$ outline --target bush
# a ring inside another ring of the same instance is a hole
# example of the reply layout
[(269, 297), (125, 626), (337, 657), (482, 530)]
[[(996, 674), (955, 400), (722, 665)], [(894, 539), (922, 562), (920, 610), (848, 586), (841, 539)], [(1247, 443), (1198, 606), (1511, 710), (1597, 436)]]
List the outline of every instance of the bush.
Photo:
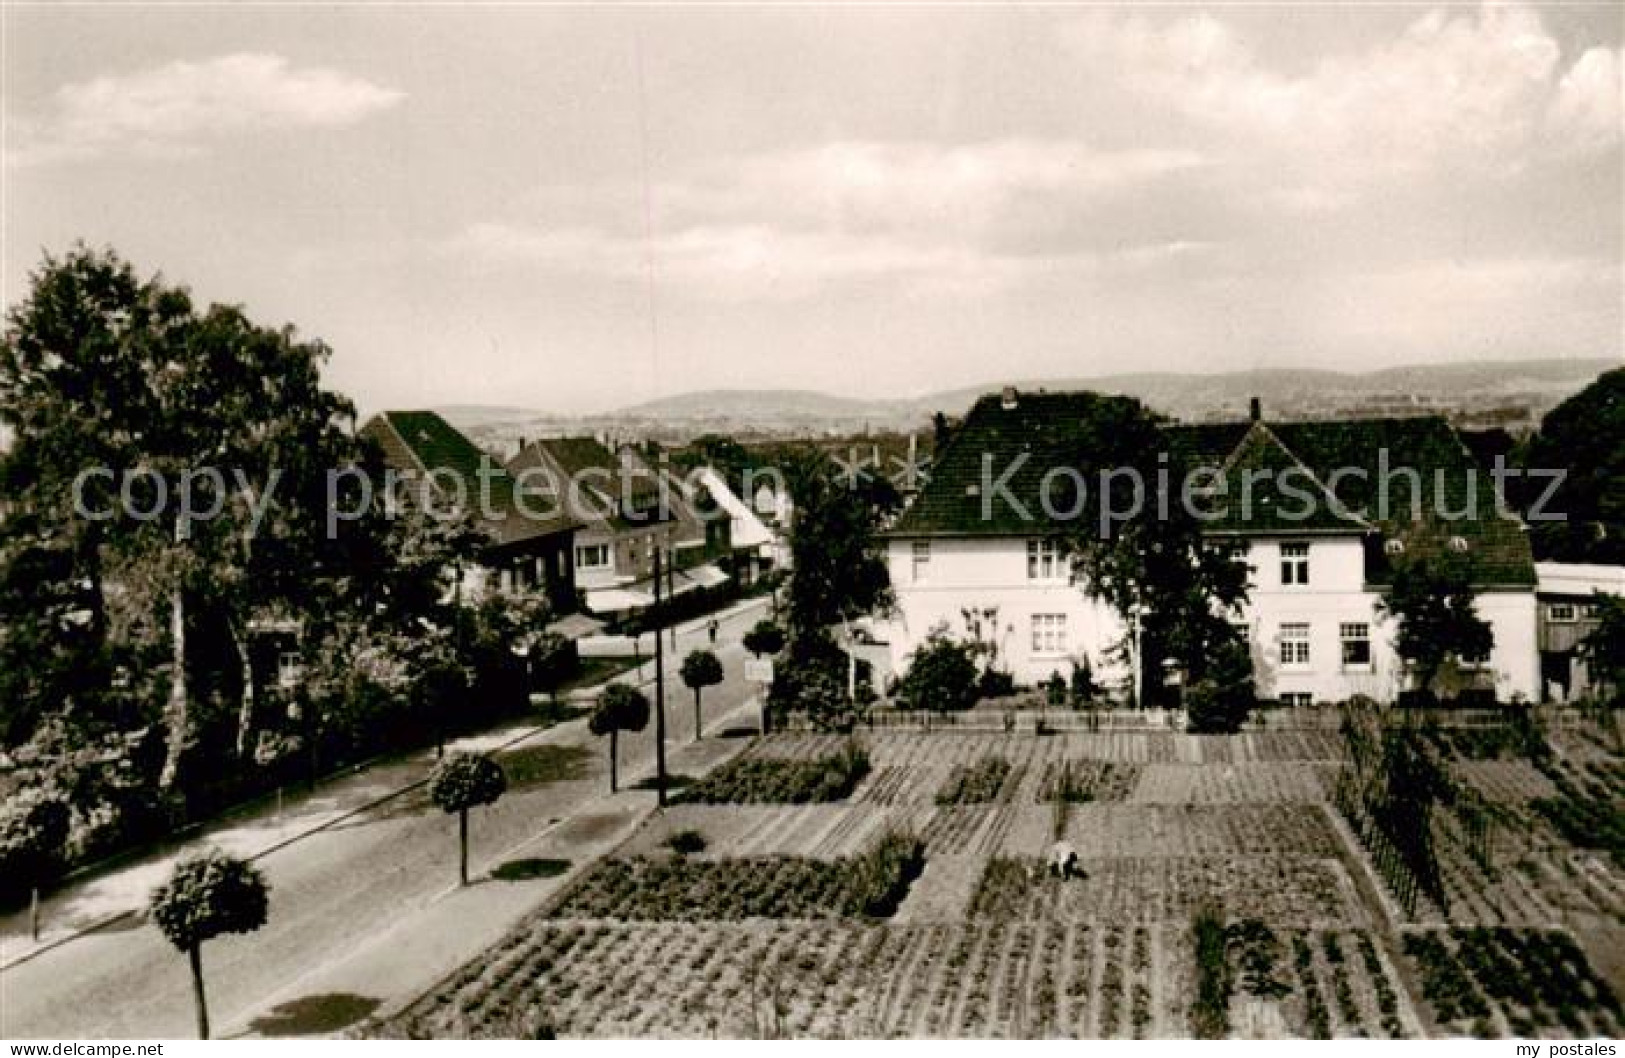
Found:
[(933, 633), (910, 657), (908, 667), (897, 688), (897, 699), (901, 708), (918, 710), (933, 709), (943, 712), (968, 710), (975, 704), (979, 691), (979, 679), (973, 646), (956, 642), (939, 633)]
[(1007, 697), (1015, 693), (1016, 685), (1012, 674), (1002, 670), (989, 668), (981, 672), (977, 684), (977, 692), (979, 697), (983, 699)]
[(694, 829), (685, 829), (671, 834), (667, 839), (666, 844), (671, 848), (673, 852), (680, 856), (696, 854), (704, 851), (707, 846), (707, 841), (699, 831)]
[(938, 791), (935, 800), (938, 805), (989, 803), (997, 801), (1003, 786), (1011, 770), (1010, 762), (1004, 758), (988, 755), (973, 764), (957, 766), (950, 774), (943, 787)]

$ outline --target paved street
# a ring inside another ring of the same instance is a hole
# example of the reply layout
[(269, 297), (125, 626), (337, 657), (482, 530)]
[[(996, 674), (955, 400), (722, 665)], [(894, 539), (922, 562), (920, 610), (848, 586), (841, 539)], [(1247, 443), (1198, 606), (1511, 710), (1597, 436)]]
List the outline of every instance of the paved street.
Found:
[[(342, 1024), (288, 1020), (285, 1005), (305, 997), (343, 995), (341, 1006), (359, 1013), (409, 996), (473, 955), (559, 885), (560, 880), (485, 881), (454, 893), (457, 853), (455, 820), (437, 811), (420, 789), (265, 855), (257, 862), (271, 885), (270, 921), (257, 934), (216, 939), (203, 949), (212, 1020), (220, 1033), (335, 1030)], [(186, 1037), (194, 1031), (187, 961), (149, 923), (130, 917), (0, 971), (0, 1038)], [(471, 816), (471, 873), (480, 874), (512, 860), (557, 856), (578, 862), (611, 847), (654, 803), (653, 793), (635, 792), (607, 798), (607, 746), (579, 718), (512, 745), (500, 755), (511, 781), (507, 796)], [(741, 633), (760, 617), (765, 600), (736, 609), (723, 621), (719, 650), (727, 680), (705, 694), (708, 739), (692, 746), (692, 695), (675, 679), (676, 661), (670, 664), (667, 698), (668, 748), (674, 774), (706, 768), (745, 745), (745, 739), (714, 737), (727, 727), (754, 721), (753, 690), (742, 678)], [(430, 751), (353, 777), (302, 808), (312, 826), (339, 816), (345, 808), (422, 777), (434, 762)], [(91, 918), (118, 909), (118, 895), (139, 896), (163, 873), (161, 863), (145, 863), (88, 882), (52, 898), (51, 911)], [(200, 838), (189, 849), (214, 843), (248, 855), (287, 838), (284, 820), (245, 819)], [(646, 731), (621, 739), (623, 785), (653, 770), (653, 722)], [(707, 642), (703, 619), (680, 632), (675, 658)], [(524, 733), (516, 728), (464, 740), (488, 748)], [(27, 925), (14, 915), (0, 929), (14, 939)]]

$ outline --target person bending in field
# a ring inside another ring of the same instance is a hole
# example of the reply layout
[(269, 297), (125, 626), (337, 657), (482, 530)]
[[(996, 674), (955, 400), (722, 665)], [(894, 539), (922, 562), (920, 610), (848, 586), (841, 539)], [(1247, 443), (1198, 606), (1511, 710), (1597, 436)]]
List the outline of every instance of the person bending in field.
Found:
[(1081, 877), (1082, 873), (1078, 865), (1078, 856), (1076, 850), (1066, 841), (1056, 841), (1050, 850), (1049, 865), (1051, 874), (1063, 880), (1068, 880), (1074, 877)]

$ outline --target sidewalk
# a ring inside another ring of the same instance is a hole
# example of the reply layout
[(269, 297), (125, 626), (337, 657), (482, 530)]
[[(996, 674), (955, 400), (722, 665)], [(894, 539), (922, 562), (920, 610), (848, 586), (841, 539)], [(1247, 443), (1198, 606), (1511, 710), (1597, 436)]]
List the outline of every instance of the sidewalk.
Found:
[[(92, 873), (44, 896), (41, 905), (41, 936), (33, 941), (27, 908), (0, 918), (0, 971), (5, 971), (86, 934), (116, 926), (143, 909), (152, 890), (164, 880), (178, 858), (215, 846), (239, 858), (257, 859), (346, 822), (422, 785), (436, 760), (433, 748), (424, 748), (324, 782), (313, 791), (301, 789), (280, 800), (270, 799), (253, 809), (206, 825), (175, 844), (164, 844), (106, 871)], [(561, 724), (513, 723), (448, 742), (447, 748), (486, 752), (511, 748), (576, 720)], [(709, 644), (708, 625), (713, 615), (724, 628), (766, 605), (766, 598), (745, 599), (726, 610), (678, 627), (679, 651)], [(643, 687), (653, 682), (653, 661), (615, 676), (597, 687), (579, 689), (565, 696), (570, 701), (591, 701), (608, 682), (630, 682)], [(676, 653), (667, 665), (668, 689), (683, 690), (675, 675), (682, 659)]]
[[(426, 903), (403, 910), (400, 923), (339, 962), (314, 968), (251, 1009), (233, 1012), (221, 1020), (222, 1038), (238, 1038), (340, 1035), (367, 1017), (386, 1017), (402, 1009), (466, 963), (492, 951), (501, 939), (552, 897), (628, 839), (658, 809), (653, 791), (633, 788), (652, 776), (652, 755), (625, 769), (626, 784), (615, 796), (603, 791), (601, 777), (591, 781), (596, 789), (541, 832), (486, 859), (471, 861), (471, 883), (464, 889), (451, 884)], [(707, 723), (707, 739), (668, 747), (669, 773), (698, 777), (745, 751), (750, 739), (717, 737), (719, 732), (757, 715), (758, 704), (750, 700)], [(569, 869), (552, 877), (521, 880), (496, 880), (489, 873), (501, 864), (536, 860), (566, 861)]]

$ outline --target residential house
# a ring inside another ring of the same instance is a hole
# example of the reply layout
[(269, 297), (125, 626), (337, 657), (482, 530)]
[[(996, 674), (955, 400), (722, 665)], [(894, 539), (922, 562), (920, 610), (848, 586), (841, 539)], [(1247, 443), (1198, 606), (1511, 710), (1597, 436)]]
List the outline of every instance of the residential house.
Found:
[(1597, 599), (1599, 595), (1625, 596), (1625, 567), (1612, 565), (1546, 562), (1535, 564), (1538, 580), (1539, 644), (1542, 685), (1542, 700), (1562, 702), (1585, 698), (1594, 688), (1586, 665), (1580, 654), (1580, 647), (1597, 625)]
[(710, 467), (699, 467), (692, 474), (692, 482), (695, 489), (703, 492), (710, 509), (725, 515), (729, 525), (729, 540), (734, 556), (734, 573), (741, 583), (751, 583), (770, 570), (783, 567), (787, 561), (788, 549), (782, 534), (769, 526), (766, 520), (748, 503), (734, 492), (722, 475)]
[[(472, 598), (491, 590), (540, 590), (560, 615), (577, 609), (573, 542), (579, 525), (565, 512), (540, 505), (520, 505), (514, 484), (504, 467), (433, 411), (387, 411), (370, 418), (359, 434), (377, 445), (387, 467), (404, 476), (416, 488), (426, 481), (444, 502), (456, 498), (445, 495), (457, 489), (490, 542), (464, 588)], [(489, 500), (482, 503), (482, 487)]]
[(523, 444), (506, 467), (522, 493), (538, 503), (552, 503), (580, 526), (573, 545), (576, 579), (588, 609), (600, 615), (617, 615), (644, 609), (655, 602), (654, 559), (657, 548), (672, 560), (659, 592), (678, 595), (699, 587), (717, 587), (728, 579), (712, 560), (727, 553), (726, 528), (711, 530), (668, 476), (654, 472), (630, 446), (615, 451), (594, 437), (546, 438)]
[[(1249, 601), (1242, 616), (1252, 643), (1260, 695), (1293, 705), (1338, 701), (1359, 694), (1390, 702), (1405, 685), (1405, 667), (1393, 648), (1394, 625), (1378, 605), (1396, 563), (1405, 558), (1447, 554), (1471, 565), (1477, 609), (1495, 631), (1494, 653), (1472, 677), (1493, 686), (1502, 698), (1535, 698), (1539, 690), (1534, 566), (1522, 524), (1500, 514), (1493, 483), (1445, 421), (1437, 417), (1300, 423), (1266, 423), (1255, 406), (1253, 421), (1219, 425), (1165, 427), (1170, 465), (1209, 466), (1226, 481), (1225, 494), (1195, 495), (1208, 540), (1237, 550), (1252, 569)], [(935, 627), (965, 637), (973, 625), (1019, 682), (1034, 684), (1087, 658), (1097, 674), (1122, 683), (1128, 674), (1112, 662), (1114, 646), (1134, 639), (1119, 614), (1088, 595), (1057, 537), (1068, 527), (1043, 514), (1046, 477), (1055, 468), (1074, 468), (1090, 483), (1103, 468), (1092, 466), (1089, 427), (1102, 398), (1088, 393), (1021, 394), (1010, 390), (979, 400), (938, 456), (929, 483), (886, 533), (887, 556), (897, 603), (895, 616), (875, 626), (897, 670)], [(1388, 509), (1373, 503), (1383, 480), (1390, 481)], [(1241, 479), (1252, 477), (1249, 502), (1239, 502)]]

